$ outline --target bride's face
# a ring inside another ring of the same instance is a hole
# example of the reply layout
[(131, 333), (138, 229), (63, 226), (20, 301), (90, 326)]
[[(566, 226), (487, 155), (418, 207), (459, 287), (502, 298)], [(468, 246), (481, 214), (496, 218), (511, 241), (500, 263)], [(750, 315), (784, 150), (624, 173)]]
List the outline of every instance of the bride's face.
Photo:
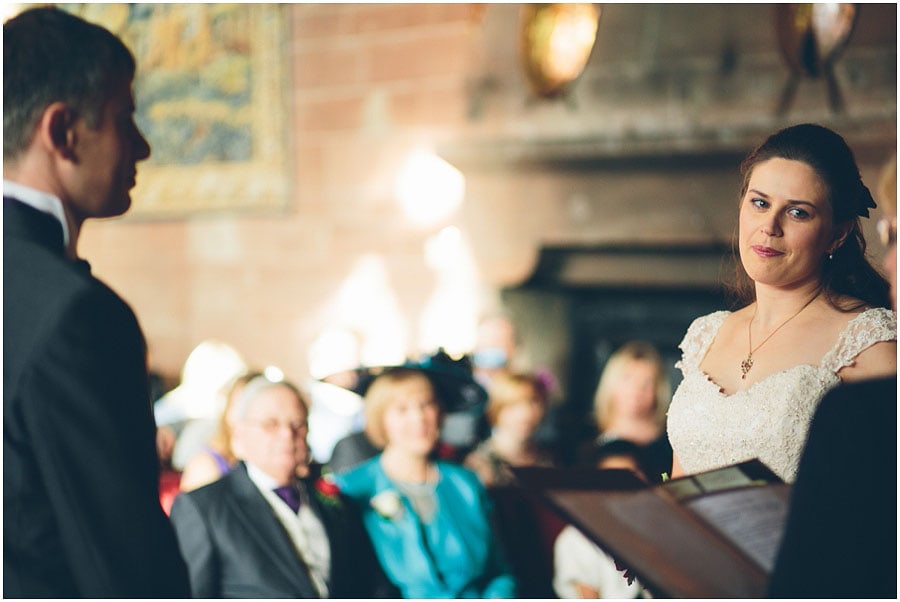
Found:
[(840, 237), (833, 226), (832, 211), (827, 199), (827, 190), (824, 183), (810, 166), (800, 161), (773, 158), (757, 164), (751, 173), (747, 191), (741, 200), (739, 224), (739, 252), (744, 269), (755, 282), (780, 287), (793, 287), (818, 281), (826, 256), (837, 247)]

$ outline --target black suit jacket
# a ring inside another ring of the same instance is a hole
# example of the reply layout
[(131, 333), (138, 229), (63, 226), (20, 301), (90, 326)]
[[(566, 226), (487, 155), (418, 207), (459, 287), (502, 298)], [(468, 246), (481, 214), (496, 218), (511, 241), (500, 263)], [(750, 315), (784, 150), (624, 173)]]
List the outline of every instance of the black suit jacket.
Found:
[[(305, 564), (295, 550), (289, 536), (268, 503), (250, 479), (243, 463), (238, 463), (234, 470), (211, 484), (178, 496), (173, 504), (171, 516), (183, 554), (187, 561), (194, 596), (205, 598), (319, 598)], [(378, 572), (375, 558), (361, 522), (350, 503), (340, 496), (327, 506), (313, 491), (313, 483), (307, 482), (311, 506), (325, 526), (331, 550), (330, 596), (338, 598), (374, 597)]]
[(3, 590), (4, 597), (182, 597), (189, 594), (186, 570), (171, 527), (159, 504), (155, 426), (148, 397), (145, 343), (134, 314), (123, 300), (91, 274), (87, 264), (64, 257), (61, 226), (54, 218), (11, 199), (4, 199), (3, 314), (3, 401), (4, 408), (3, 469), (4, 529)]
[(897, 583), (897, 381), (894, 377), (850, 384), (833, 389), (823, 399), (813, 419), (794, 485), (784, 537), (769, 584), (769, 594), (774, 597), (831, 598), (896, 598)]

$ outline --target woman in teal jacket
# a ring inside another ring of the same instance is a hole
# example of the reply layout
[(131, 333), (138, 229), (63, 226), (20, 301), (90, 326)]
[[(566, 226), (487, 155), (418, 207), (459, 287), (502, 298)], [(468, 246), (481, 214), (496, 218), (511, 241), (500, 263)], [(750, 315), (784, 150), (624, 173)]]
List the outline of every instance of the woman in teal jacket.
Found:
[(515, 582), (503, 560), (490, 518), (491, 506), (485, 490), (474, 473), (458, 465), (431, 459), (431, 451), (439, 439), (440, 413), (430, 380), (422, 371), (401, 368), (386, 371), (374, 380), (366, 393), (367, 432), (385, 446), (383, 452), (346, 473), (333, 477), (340, 490), (358, 504), (366, 528), (385, 573), (405, 598), (510, 598), (515, 596)]

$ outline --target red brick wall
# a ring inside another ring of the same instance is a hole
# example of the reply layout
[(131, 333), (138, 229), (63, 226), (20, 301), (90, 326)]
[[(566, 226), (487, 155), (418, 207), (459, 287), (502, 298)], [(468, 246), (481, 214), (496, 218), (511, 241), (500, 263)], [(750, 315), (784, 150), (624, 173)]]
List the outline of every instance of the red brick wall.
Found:
[[(516, 5), (418, 4), (299, 4), (290, 6), (292, 83), (293, 201), (283, 216), (216, 215), (171, 222), (143, 222), (127, 218), (85, 226), (80, 251), (103, 277), (133, 305), (147, 335), (155, 367), (176, 376), (189, 351), (204, 338), (218, 338), (234, 344), (253, 365), (278, 364), (292, 379), (306, 379), (307, 348), (323, 327), (363, 326), (384, 345), (390, 338), (406, 352), (414, 352), (423, 336), (420, 321), (440, 281), (423, 254), (424, 242), (446, 225), (458, 226), (475, 264), (450, 311), (455, 313), (454, 345), (472, 339), (478, 311), (496, 302), (499, 287), (519, 282), (530, 273), (541, 243), (698, 243), (728, 240), (732, 227), (737, 165), (702, 162), (689, 172), (592, 164), (592, 153), (615, 154), (636, 137), (668, 137), (673, 156), (697, 140), (696, 131), (761, 133), (798, 119), (824, 121), (865, 141), (872, 130), (896, 131), (896, 5), (867, 5), (837, 75), (850, 107), (846, 116), (829, 115), (821, 82), (804, 81), (794, 111), (782, 120), (771, 115), (786, 74), (775, 45), (770, 8), (763, 5), (604, 5), (599, 44), (569, 104), (530, 101), (516, 62)], [(405, 221), (393, 196), (394, 179), (406, 155), (420, 145), (448, 149), (468, 178), (466, 200), (458, 212), (437, 225), (421, 228)], [(518, 155), (534, 156), (532, 143), (559, 139), (595, 143), (574, 165), (551, 150), (548, 162), (518, 163)], [(388, 307), (379, 306), (379, 280), (358, 285), (348, 302), (341, 292), (360, 260), (383, 266)], [(882, 131), (863, 174), (870, 179), (882, 157), (885, 139)], [(723, 61), (729, 44), (737, 61)], [(486, 137), (500, 146), (478, 146)]]
[(276, 217), (208, 216), (168, 223), (119, 220), (86, 225), (79, 251), (92, 262), (95, 271), (132, 304), (145, 330), (155, 367), (175, 376), (192, 347), (205, 338), (218, 338), (234, 344), (255, 365), (277, 364), (294, 379), (306, 378), (307, 348), (320, 329), (346, 322), (329, 311), (330, 304), (360, 256), (381, 256), (391, 275), (400, 311), (408, 317), (408, 351), (413, 351), (415, 327), (434, 277), (422, 258), (422, 244), (435, 229), (425, 231), (406, 225), (392, 197), (393, 176), (407, 152), (419, 143), (428, 143), (439, 131), (459, 125), (465, 118), (465, 88), (478, 9), (466, 4), (330, 5), (308, 4), (291, 6), (292, 113), (295, 150), (294, 199), (288, 215)]

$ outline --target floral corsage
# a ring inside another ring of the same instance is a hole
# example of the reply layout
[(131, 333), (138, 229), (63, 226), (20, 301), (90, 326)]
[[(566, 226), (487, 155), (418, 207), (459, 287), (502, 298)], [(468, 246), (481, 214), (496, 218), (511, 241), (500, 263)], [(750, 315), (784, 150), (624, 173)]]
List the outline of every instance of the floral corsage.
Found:
[(401, 514), (403, 507), (401, 499), (398, 493), (392, 490), (385, 490), (371, 498), (370, 504), (375, 511), (383, 518), (389, 520), (393, 520)]
[(324, 505), (334, 507), (341, 506), (342, 503), (339, 486), (326, 476), (317, 478), (314, 483), (314, 487), (317, 497)]

